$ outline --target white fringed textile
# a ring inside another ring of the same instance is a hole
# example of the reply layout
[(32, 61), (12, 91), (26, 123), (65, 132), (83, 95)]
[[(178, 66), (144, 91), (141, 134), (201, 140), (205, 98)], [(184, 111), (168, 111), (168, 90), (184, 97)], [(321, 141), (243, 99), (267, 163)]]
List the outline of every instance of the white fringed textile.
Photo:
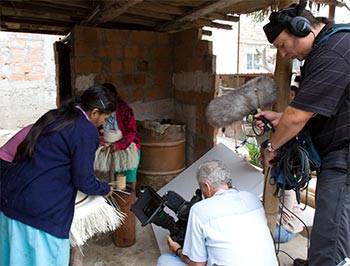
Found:
[[(110, 146), (105, 146), (101, 145), (97, 150), (95, 154), (94, 170), (100, 172), (116, 172), (128, 170), (133, 169), (138, 166), (138, 155), (137, 148), (135, 143), (131, 143), (127, 149), (123, 150), (112, 151)], [(115, 144), (110, 144), (113, 145)]]
[[(84, 200), (82, 200), (75, 205), (75, 210), (70, 232), (70, 245), (74, 247), (75, 246), (81, 246), (89, 239), (95, 235), (100, 233), (104, 233), (116, 230), (120, 226), (121, 226), (125, 218), (125, 214), (109, 204), (103, 196), (89, 196)], [(78, 199), (79, 193), (84, 194), (78, 191)]]

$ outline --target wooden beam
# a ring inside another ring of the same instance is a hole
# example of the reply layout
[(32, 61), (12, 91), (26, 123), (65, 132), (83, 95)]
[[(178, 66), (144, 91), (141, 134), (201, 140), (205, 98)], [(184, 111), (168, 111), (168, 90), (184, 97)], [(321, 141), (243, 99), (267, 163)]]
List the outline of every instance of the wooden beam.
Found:
[(162, 4), (158, 3), (154, 1), (155, 2), (143, 2), (138, 5), (137, 8), (140, 8), (148, 11), (145, 12), (151, 11), (155, 12), (166, 13), (172, 15), (182, 15), (185, 11), (186, 13), (186, 9), (178, 7)]
[(212, 31), (208, 30), (206, 30), (202, 29), (202, 35), (208, 36), (212, 36)]
[(222, 14), (216, 13), (213, 13), (209, 14), (205, 17), (211, 20), (219, 20), (231, 22), (238, 22), (239, 20), (239, 16), (235, 16)]
[(202, 19), (200, 19), (193, 22), (192, 23), (197, 25), (200, 26), (205, 26), (215, 28), (228, 30), (232, 30), (232, 25), (228, 24), (224, 24), (215, 22), (208, 20)]
[(97, 12), (94, 13), (94, 15), (89, 15), (87, 20), (86, 18), (81, 24), (91, 26), (91, 25), (96, 26), (107, 22), (112, 21), (120, 15), (127, 11), (129, 8), (142, 2), (144, 0), (130, 0), (121, 2), (116, 0), (108, 0), (104, 2), (102, 6), (98, 6), (97, 8)]
[(182, 24), (188, 22), (192, 22), (202, 17), (205, 17), (207, 14), (222, 10), (223, 9), (228, 7), (240, 1), (238, 0), (220, 0), (213, 3), (203, 5), (195, 9), (188, 12), (174, 20), (174, 21), (163, 24), (156, 27), (157, 32), (158, 31), (168, 31), (178, 27), (179, 24)]
[(38, 16), (38, 14), (43, 15), (50, 15), (55, 18), (57, 15), (61, 16), (78, 18), (82, 18), (86, 16), (89, 12), (90, 8), (67, 8), (60, 5), (54, 6), (42, 3), (30, 2), (23, 2), (25, 3), (19, 2), (14, 3), (13, 2), (11, 6), (8, 2), (3, 2), (1, 8), (3, 12), (6, 8), (8, 10), (7, 13), (11, 10), (14, 14), (18, 14), (22, 15), (23, 12), (32, 13), (32, 16)]
[(144, 17), (155, 19), (167, 20), (169, 21), (173, 19), (174, 17), (175, 16), (165, 13), (157, 12), (146, 10), (135, 8), (131, 9), (130, 9), (126, 12), (129, 14), (131, 14)]
[(112, 23), (119, 24), (119, 23), (130, 24), (141, 25), (153, 28), (154, 27), (156, 26), (156, 22), (152, 21), (148, 19), (143, 19), (141, 18), (124, 15), (120, 15), (115, 21), (109, 23), (114, 24)]

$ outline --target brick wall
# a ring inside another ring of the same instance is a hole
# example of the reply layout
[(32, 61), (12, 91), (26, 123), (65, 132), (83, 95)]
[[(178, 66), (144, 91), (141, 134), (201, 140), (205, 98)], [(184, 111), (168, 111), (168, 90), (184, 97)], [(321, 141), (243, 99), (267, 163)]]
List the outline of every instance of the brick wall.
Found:
[(2, 111), (0, 129), (15, 130), (35, 121), (44, 113), (50, 109), (56, 107), (56, 95), (55, 72), (53, 61), (53, 42), (60, 37), (36, 34), (0, 32), (0, 104)]
[(116, 86), (121, 97), (126, 101), (130, 103), (139, 101), (145, 102), (172, 98), (173, 94), (172, 74), (173, 70), (172, 59), (172, 37), (166, 33), (160, 33), (144, 31), (114, 30), (84, 27), (74, 27), (72, 42), (73, 51), (71, 59), (73, 88), (75, 88), (74, 94), (79, 93), (84, 87), (80, 83), (82, 77), (89, 76), (93, 78), (92, 82), (110, 82)]
[(121, 97), (133, 106), (136, 120), (171, 118), (186, 124), (186, 165), (193, 162), (213, 147), (213, 129), (207, 124), (205, 116), (205, 108), (214, 95), (216, 82), (215, 69), (215, 58), (212, 54), (212, 43), (201, 39), (201, 30), (196, 29), (174, 34), (143, 31), (119, 30), (102, 29), (77, 26), (73, 32), (71, 41), (72, 51), (71, 61), (73, 94), (79, 93), (95, 82), (110, 82), (116, 86)]

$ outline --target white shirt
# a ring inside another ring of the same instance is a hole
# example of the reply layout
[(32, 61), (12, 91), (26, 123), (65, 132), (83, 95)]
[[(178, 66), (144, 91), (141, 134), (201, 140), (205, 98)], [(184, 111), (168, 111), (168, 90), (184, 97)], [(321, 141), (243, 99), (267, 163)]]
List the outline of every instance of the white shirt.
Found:
[(213, 197), (200, 201), (191, 207), (183, 250), (183, 254), (187, 255), (192, 260), (198, 262), (207, 261), (207, 265), (230, 265), (241, 266), (262, 265), (271, 266), (278, 265), (272, 238), (269, 231), (263, 207), (261, 203), (257, 197), (249, 192), (240, 191), (233, 189), (228, 190), (219, 190)]

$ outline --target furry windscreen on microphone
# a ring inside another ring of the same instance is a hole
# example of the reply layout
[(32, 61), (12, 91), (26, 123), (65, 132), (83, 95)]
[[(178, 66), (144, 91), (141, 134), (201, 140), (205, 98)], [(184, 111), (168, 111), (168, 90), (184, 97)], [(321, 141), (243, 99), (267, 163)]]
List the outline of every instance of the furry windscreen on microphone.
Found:
[(258, 108), (262, 109), (271, 105), (276, 102), (278, 95), (277, 86), (272, 78), (264, 77), (257, 77), (247, 82), (247, 83), (236, 89), (213, 99), (207, 107), (206, 112), (207, 119), (210, 125), (217, 128), (221, 128), (232, 124), (243, 119), (246, 116), (254, 112)]

